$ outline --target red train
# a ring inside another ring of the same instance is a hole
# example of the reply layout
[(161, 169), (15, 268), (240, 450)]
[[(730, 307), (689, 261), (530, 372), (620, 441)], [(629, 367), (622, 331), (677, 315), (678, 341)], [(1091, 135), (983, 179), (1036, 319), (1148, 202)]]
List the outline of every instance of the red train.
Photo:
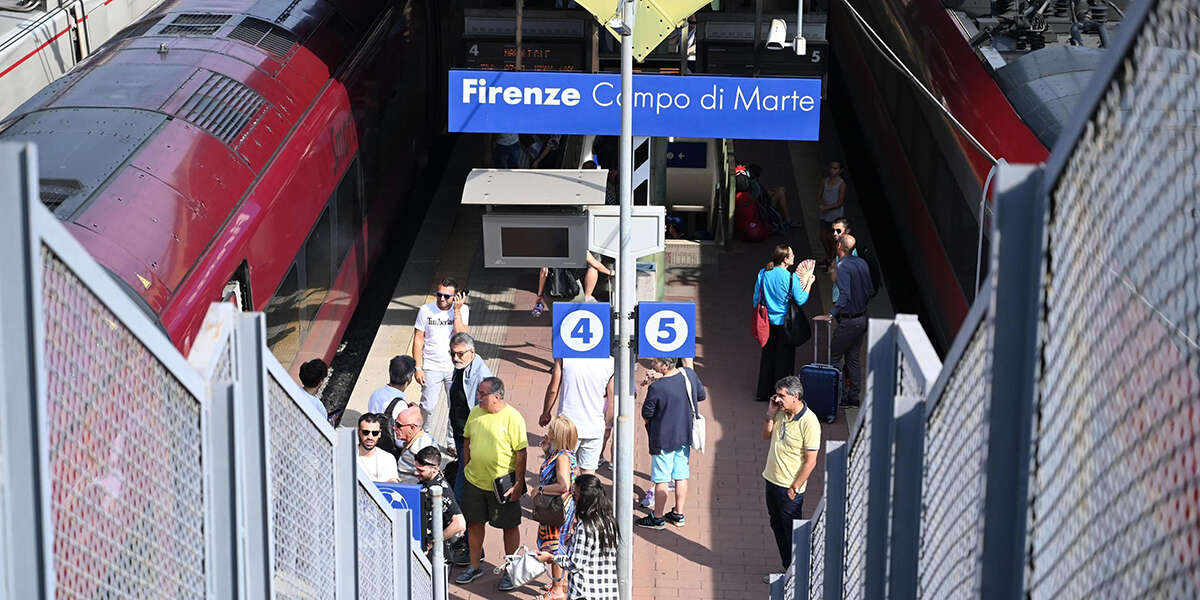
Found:
[[(968, 0), (852, 0), (853, 6), (935, 97), (993, 156), (1014, 163), (1037, 163), (1045, 160), (1064, 119), (1071, 114), (1074, 97), (1081, 91), (1117, 18), (1124, 1), (1058, 0), (1051, 2)], [(885, 56), (842, 2), (831, 2), (828, 34), (835, 60), (883, 183), (900, 238), (911, 261), (915, 285), (930, 318), (924, 323), (936, 345), (947, 349), (974, 298), (980, 200), (992, 163)], [(987, 243), (985, 238), (983, 271), (987, 269)]]
[(443, 121), (444, 65), (440, 44), (447, 3), (430, 0), (185, 0), (169, 2), (122, 32), (88, 60), (37, 94), (0, 124), (0, 139), (37, 142), (42, 200), (95, 258), (113, 273), (186, 354), (211, 302), (225, 299), (267, 314), (269, 344), (283, 363), (333, 354), (393, 218), (403, 209), (414, 171), (424, 164), (426, 146)]

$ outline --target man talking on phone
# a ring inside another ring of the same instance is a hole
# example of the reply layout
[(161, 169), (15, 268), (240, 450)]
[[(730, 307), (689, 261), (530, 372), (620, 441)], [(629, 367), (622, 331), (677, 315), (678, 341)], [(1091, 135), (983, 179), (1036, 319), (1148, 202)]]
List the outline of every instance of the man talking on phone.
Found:
[[(791, 562), (792, 548), (792, 521), (800, 518), (807, 481), (816, 464), (821, 441), (821, 429), (819, 421), (813, 412), (808, 410), (803, 401), (803, 388), (798, 377), (790, 376), (780, 379), (775, 385), (775, 393), (770, 399), (762, 431), (763, 439), (771, 441), (763, 475), (765, 480), (767, 509), (784, 570)], [(769, 583), (769, 575), (763, 579)]]
[(446, 423), (434, 423), (433, 414), (445, 391), (448, 395), (453, 378), (454, 368), (450, 354), (450, 339), (453, 334), (468, 331), (469, 308), (464, 304), (465, 293), (460, 295), (457, 282), (449, 277), (441, 280), (437, 288), (435, 300), (420, 307), (414, 326), (413, 355), (416, 363), (415, 380), (422, 386), (421, 409), (425, 431), (434, 436), (435, 441), (444, 447), (452, 447), (453, 442), (442, 428)]

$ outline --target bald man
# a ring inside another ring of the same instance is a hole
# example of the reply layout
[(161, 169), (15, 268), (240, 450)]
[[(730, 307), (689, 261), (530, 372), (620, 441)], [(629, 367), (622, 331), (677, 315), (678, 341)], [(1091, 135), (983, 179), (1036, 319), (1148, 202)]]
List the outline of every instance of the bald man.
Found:
[(400, 412), (396, 419), (394, 433), (397, 446), (397, 462), (400, 482), (405, 483), (419, 483), (419, 477), (416, 471), (416, 454), (425, 447), (436, 446), (431, 435), (424, 431), (422, 414), (420, 406), (410, 406)]
[(846, 232), (838, 238), (836, 281), (838, 296), (829, 315), (815, 316), (814, 320), (837, 319), (837, 325), (832, 338), (832, 361), (834, 366), (840, 366), (844, 359), (843, 372), (849, 383), (845, 388), (842, 401), (843, 405), (858, 406), (861, 402), (862, 365), (861, 361), (862, 343), (867, 330), (867, 303), (874, 291), (868, 265), (863, 259), (853, 255), (856, 239)]

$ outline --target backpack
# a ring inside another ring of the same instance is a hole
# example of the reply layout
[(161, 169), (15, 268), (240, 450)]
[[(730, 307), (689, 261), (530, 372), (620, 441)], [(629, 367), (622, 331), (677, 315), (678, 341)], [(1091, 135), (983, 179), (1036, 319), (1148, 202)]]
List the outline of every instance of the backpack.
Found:
[(395, 441), (394, 434), (395, 419), (393, 417), (397, 403), (404, 401), (404, 397), (396, 397), (387, 406), (382, 414), (380, 439), (377, 443), (378, 448), (399, 458), (401, 450), (397, 445)]
[(554, 298), (575, 298), (582, 290), (580, 283), (572, 270), (565, 268), (550, 268), (549, 271), (546, 293)]
[(882, 286), (881, 270), (877, 258), (870, 248), (858, 248), (858, 256), (866, 262), (871, 280), (873, 289), (869, 297), (875, 297)]
[(754, 242), (759, 242), (765, 239), (770, 233), (768, 227), (759, 216), (755, 202), (751, 193), (746, 191), (737, 193), (735, 198), (734, 227), (741, 237), (747, 241)]

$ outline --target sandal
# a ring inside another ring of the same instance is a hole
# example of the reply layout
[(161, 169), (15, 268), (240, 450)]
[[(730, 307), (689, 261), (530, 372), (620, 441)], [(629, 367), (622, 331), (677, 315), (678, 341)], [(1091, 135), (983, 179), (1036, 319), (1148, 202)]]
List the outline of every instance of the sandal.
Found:
[(551, 591), (546, 591), (538, 596), (536, 600), (566, 600), (566, 594), (556, 595)]

